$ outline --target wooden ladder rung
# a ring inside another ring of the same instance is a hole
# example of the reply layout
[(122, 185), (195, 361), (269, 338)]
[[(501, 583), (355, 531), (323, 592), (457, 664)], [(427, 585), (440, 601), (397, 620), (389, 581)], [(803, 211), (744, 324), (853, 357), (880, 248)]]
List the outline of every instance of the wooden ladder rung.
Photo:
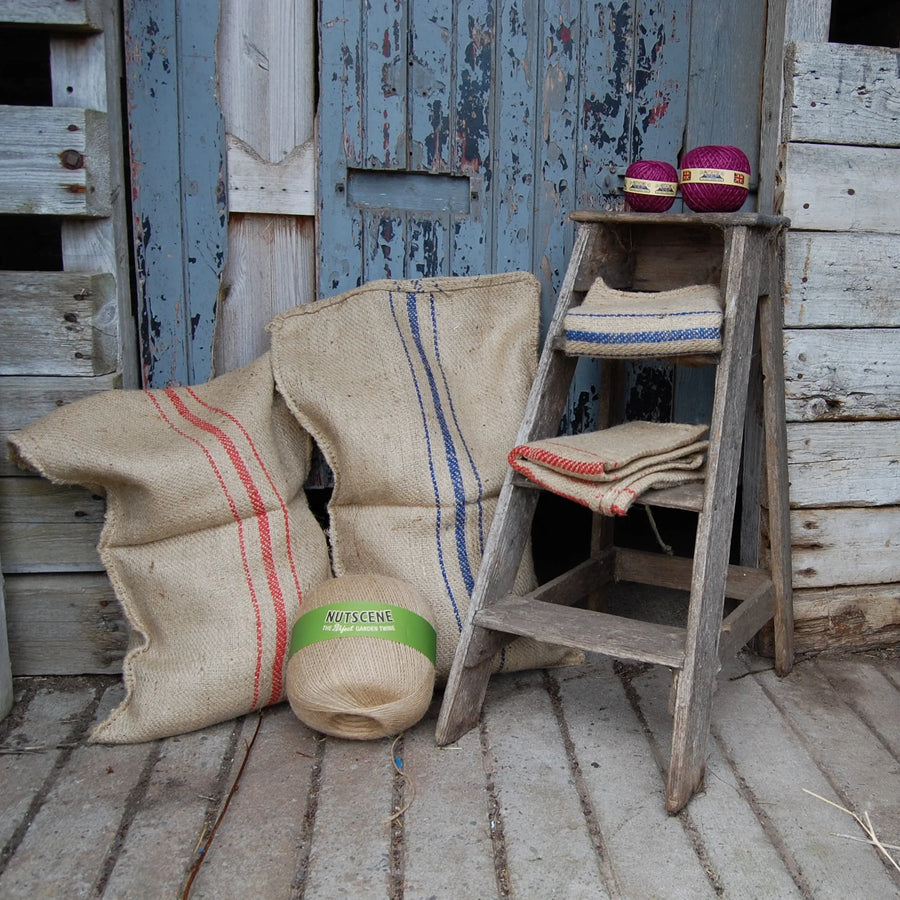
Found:
[(667, 488), (649, 490), (639, 496), (635, 502), (647, 506), (654, 506), (700, 512), (703, 505), (704, 485), (701, 481)]
[[(702, 482), (655, 490), (649, 490), (642, 494), (635, 502), (644, 505), (686, 510), (696, 512), (700, 512), (702, 508), (704, 487)], [(513, 485), (517, 488), (536, 490), (548, 490), (520, 474), (516, 473), (512, 477)]]
[(756, 595), (741, 602), (722, 622), (718, 650), (719, 658), (723, 663), (732, 657), (772, 619), (775, 613), (774, 585), (769, 578), (768, 585)]
[[(616, 581), (626, 581), (686, 591), (690, 591), (693, 572), (693, 560), (684, 558), (616, 547), (614, 576)], [(753, 601), (763, 594), (772, 589), (772, 578), (767, 570), (729, 564), (727, 568), (725, 597), (742, 601)]]
[(529, 596), (511, 595), (476, 612), (473, 623), (479, 627), (538, 639), (546, 642), (603, 654), (621, 659), (654, 663), (680, 670), (684, 662), (685, 628), (635, 620), (590, 610), (547, 603)]

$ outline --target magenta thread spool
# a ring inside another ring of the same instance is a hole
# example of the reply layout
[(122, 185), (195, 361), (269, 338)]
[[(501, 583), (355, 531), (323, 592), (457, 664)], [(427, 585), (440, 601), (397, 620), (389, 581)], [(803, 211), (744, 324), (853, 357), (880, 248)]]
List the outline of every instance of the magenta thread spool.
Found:
[(749, 194), (750, 166), (747, 156), (737, 147), (725, 145), (711, 145), (694, 148), (682, 157), (680, 175), (682, 199), (690, 209), (699, 212), (730, 212), (740, 208)]
[(625, 174), (625, 196), (631, 210), (642, 212), (665, 212), (674, 204), (678, 186), (678, 175), (676, 170), (670, 163), (654, 160), (641, 160), (630, 163)]

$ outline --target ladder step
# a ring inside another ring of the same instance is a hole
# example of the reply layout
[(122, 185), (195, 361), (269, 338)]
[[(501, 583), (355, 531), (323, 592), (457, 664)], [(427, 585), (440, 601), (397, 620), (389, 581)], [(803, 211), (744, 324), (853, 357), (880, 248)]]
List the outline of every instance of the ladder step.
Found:
[[(693, 560), (685, 558), (623, 548), (616, 548), (614, 576), (616, 581), (633, 582), (674, 589), (690, 591), (693, 577)], [(767, 570), (729, 564), (726, 571), (725, 597), (741, 601), (754, 601), (759, 597), (772, 591), (772, 578)]]
[(699, 513), (702, 509), (704, 496), (704, 482), (695, 482), (673, 487), (647, 491), (638, 497), (635, 502), (647, 506), (653, 506), (694, 511)]
[[(654, 506), (700, 512), (703, 504), (704, 485), (701, 481), (673, 487), (646, 491), (634, 502), (648, 506)], [(517, 473), (512, 476), (512, 482), (515, 487), (536, 490), (546, 490), (546, 488)]]
[(474, 617), (474, 624), (479, 627), (538, 639), (543, 641), (627, 660), (648, 662), (678, 669), (684, 665), (685, 629), (629, 619), (585, 609), (560, 606), (531, 598), (511, 595), (478, 611)]

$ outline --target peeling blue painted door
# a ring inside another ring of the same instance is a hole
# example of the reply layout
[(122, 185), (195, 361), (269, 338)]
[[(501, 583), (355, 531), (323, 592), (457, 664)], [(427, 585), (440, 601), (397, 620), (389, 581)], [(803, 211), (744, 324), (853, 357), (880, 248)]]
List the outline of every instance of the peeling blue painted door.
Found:
[[(638, 157), (676, 160), (687, 120), (691, 5), (685, 0), (580, 3), (563, 0), (439, 0), (426, 4), (403, 0), (342, 0), (322, 5), (320, 15), (320, 163), (319, 168), (320, 296), (329, 296), (366, 281), (382, 278), (477, 274), (521, 269), (534, 272), (543, 283), (543, 321), (547, 323), (574, 237), (568, 213), (576, 208), (614, 208), (621, 205), (622, 176), (630, 160)], [(579, 381), (572, 403), (573, 428), (587, 427), (596, 380), (589, 371)]]
[(123, 5), (133, 243), (142, 385), (148, 387), (201, 383), (212, 375), (212, 347), (219, 282), (226, 250), (226, 203), (224, 185), (224, 129), (216, 98), (215, 44), (220, 0), (126, 0)]

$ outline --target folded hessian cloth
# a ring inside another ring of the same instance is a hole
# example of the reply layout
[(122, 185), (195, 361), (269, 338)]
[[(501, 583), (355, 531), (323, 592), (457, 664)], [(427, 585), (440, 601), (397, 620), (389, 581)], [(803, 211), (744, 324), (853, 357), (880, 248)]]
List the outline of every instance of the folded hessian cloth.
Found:
[(570, 354), (633, 358), (718, 353), (721, 349), (722, 301), (719, 289), (713, 285), (698, 285), (660, 292), (638, 292), (613, 289), (597, 278), (586, 295), (582, 304), (571, 309), (564, 321), (566, 352)]
[(704, 480), (704, 456), (709, 442), (702, 439), (708, 426), (647, 422), (630, 422), (604, 430), (541, 440), (517, 446), (509, 454), (508, 462), (516, 471), (545, 488), (605, 515), (624, 515), (635, 500), (648, 489), (667, 487)]

